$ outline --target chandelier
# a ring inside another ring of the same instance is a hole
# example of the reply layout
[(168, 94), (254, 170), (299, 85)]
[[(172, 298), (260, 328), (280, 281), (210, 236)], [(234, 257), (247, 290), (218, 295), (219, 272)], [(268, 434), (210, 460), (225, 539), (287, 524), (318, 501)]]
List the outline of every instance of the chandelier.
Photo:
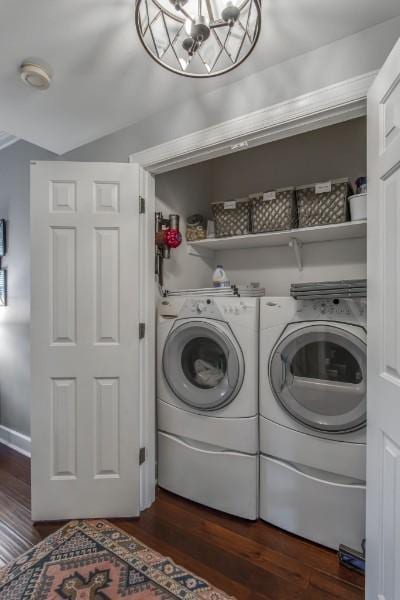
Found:
[(153, 59), (168, 70), (182, 75), (199, 78), (216, 76), (232, 70), (244, 61), (252, 51), (256, 44), (260, 33), (261, 21), (261, 0), (239, 0), (235, 3), (229, 0), (136, 0), (135, 20), (138, 33), (143, 46)]

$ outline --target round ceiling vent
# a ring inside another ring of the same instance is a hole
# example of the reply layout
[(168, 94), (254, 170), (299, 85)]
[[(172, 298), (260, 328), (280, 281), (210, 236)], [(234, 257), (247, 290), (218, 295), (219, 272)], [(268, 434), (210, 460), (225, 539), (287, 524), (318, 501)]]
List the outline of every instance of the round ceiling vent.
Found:
[(26, 84), (38, 90), (45, 90), (49, 88), (51, 82), (51, 78), (50, 74), (46, 68), (40, 65), (29, 62), (23, 62), (20, 67), (20, 73), (22, 81)]

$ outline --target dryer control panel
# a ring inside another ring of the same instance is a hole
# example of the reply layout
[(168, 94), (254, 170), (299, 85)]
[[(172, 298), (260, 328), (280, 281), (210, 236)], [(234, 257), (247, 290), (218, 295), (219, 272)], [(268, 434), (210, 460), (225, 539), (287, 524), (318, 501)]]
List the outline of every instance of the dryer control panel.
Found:
[(353, 299), (343, 298), (308, 300), (298, 300), (297, 318), (303, 320), (334, 320), (351, 323), (365, 325), (366, 321), (366, 300), (362, 298)]

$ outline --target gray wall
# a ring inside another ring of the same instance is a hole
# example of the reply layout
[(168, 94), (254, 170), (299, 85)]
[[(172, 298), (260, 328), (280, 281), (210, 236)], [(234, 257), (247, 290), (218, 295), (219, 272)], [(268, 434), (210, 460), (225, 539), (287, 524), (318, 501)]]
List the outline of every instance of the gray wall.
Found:
[(348, 177), (354, 182), (357, 177), (366, 174), (366, 118), (359, 118), (274, 142), (248, 150), (231, 154), (209, 161), (212, 179), (210, 187), (212, 201), (221, 201), (279, 187), (296, 186), (335, 178)]
[(8, 220), (8, 252), (2, 263), (8, 268), (8, 307), (0, 307), (0, 424), (25, 434), (30, 434), (30, 386), (29, 341), (30, 305), (30, 232), (29, 209), (29, 160), (52, 160), (55, 155), (40, 148), (24, 142), (18, 142), (0, 152), (0, 217)]

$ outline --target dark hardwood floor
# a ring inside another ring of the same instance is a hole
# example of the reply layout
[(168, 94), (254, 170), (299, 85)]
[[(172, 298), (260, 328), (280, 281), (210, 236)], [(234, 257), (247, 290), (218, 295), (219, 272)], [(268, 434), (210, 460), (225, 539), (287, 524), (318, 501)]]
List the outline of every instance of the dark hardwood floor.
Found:
[[(240, 600), (328, 600), (339, 599), (354, 600), (363, 598), (363, 577), (339, 565), (335, 553), (261, 522), (252, 523), (222, 514), (185, 500), (159, 489), (156, 502), (136, 520), (116, 520), (115, 524), (142, 541)], [(0, 444), (0, 566), (12, 560), (57, 528), (61, 523), (44, 524), (33, 526), (30, 519), (30, 460)]]

